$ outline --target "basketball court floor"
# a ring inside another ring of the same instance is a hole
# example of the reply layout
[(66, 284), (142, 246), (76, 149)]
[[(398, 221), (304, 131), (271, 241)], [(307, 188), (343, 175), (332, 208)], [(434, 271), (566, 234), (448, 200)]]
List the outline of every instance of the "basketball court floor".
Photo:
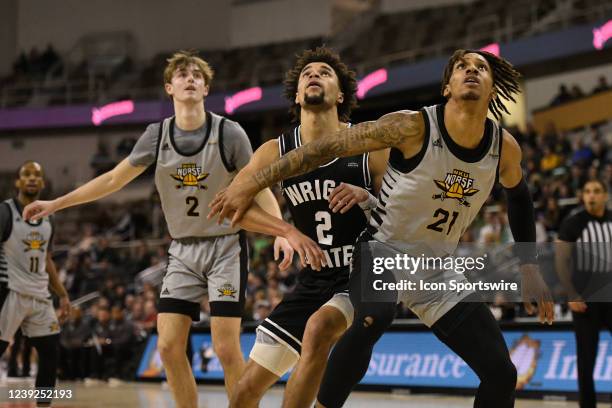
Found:
[[(125, 383), (112, 387), (105, 383), (86, 386), (82, 383), (61, 382), (58, 389), (72, 390), (73, 395), (72, 399), (55, 400), (53, 404), (54, 408), (141, 408), (170, 408), (174, 407), (168, 387), (157, 383)], [(413, 395), (365, 392), (354, 392), (347, 402), (346, 407), (353, 408), (472, 408), (472, 399), (468, 397), (462, 397), (435, 395)], [(223, 386), (199, 386), (199, 408), (222, 408), (228, 406)], [(32, 383), (0, 383), (0, 408), (29, 408), (35, 406), (33, 402), (7, 399), (9, 390), (16, 390), (30, 387)], [(578, 407), (577, 402), (530, 400), (518, 400), (515, 408), (561, 408)], [(281, 407), (283, 387), (275, 387), (267, 393), (259, 408), (276, 408)], [(600, 403), (599, 407), (605, 406)]]

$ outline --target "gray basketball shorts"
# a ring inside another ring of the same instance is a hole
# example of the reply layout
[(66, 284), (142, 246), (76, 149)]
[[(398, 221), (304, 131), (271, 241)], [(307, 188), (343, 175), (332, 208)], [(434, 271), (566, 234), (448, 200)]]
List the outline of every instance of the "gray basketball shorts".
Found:
[(160, 295), (159, 313), (177, 313), (190, 316), (194, 321), (199, 321), (200, 305), (207, 294), (210, 305), (211, 316), (228, 317), (241, 317), (244, 306), (246, 286), (248, 271), (248, 246), (245, 233), (242, 231), (236, 234), (202, 238), (197, 237), (173, 240), (168, 251), (168, 264)]
[(60, 332), (60, 327), (51, 299), (41, 299), (26, 295), (10, 290), (4, 286), (0, 290), (1, 291), (0, 298), (1, 305), (0, 314), (0, 340), (10, 342), (17, 330), (21, 327), (22, 331), (25, 336), (30, 338), (47, 336), (56, 334)]

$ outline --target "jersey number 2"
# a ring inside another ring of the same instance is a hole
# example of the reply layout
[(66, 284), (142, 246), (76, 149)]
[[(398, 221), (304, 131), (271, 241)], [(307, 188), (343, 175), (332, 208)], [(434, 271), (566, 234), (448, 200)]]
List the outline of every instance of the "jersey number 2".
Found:
[(191, 205), (187, 211), (187, 215), (195, 217), (199, 216), (199, 212), (196, 211), (197, 208), (199, 203), (197, 197), (192, 196), (188, 196), (187, 198), (186, 196), (186, 203), (188, 206)]
[(331, 219), (331, 215), (326, 211), (319, 211), (315, 213), (315, 221), (318, 223), (316, 227), (317, 237), (319, 243), (326, 245), (331, 245), (333, 241), (333, 235), (326, 233), (332, 228)]
[[(433, 215), (434, 218), (441, 216), (437, 221), (428, 225), (427, 228), (438, 232), (443, 232), (444, 226), (447, 222), (449, 217), (449, 212), (441, 208), (438, 208)], [(454, 224), (459, 213), (455, 211), (453, 211), (451, 220), (446, 233), (447, 235), (450, 234), (452, 228)]]

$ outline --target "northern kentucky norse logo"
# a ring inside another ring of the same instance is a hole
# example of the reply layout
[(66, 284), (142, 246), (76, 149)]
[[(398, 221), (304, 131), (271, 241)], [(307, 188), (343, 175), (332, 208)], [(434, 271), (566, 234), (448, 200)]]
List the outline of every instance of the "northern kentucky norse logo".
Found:
[(236, 291), (233, 285), (229, 283), (226, 283), (219, 288), (217, 289), (220, 297), (227, 296), (233, 298), (235, 298)]
[(470, 204), (466, 199), (466, 197), (471, 197), (480, 190), (471, 187), (474, 185), (474, 179), (470, 178), (469, 173), (460, 170), (454, 169), (452, 173), (447, 173), (444, 181), (438, 180), (434, 180), (435, 185), (442, 191), (442, 193), (433, 195), (431, 199), (439, 199), (443, 201), (448, 198), (456, 199), (463, 205), (470, 208)]
[(209, 173), (204, 173), (201, 167), (198, 166), (194, 163), (182, 163), (181, 167), (177, 168), (176, 174), (171, 174), (172, 178), (181, 183), (175, 186), (177, 189), (185, 187), (194, 187), (206, 190), (208, 188), (200, 182), (204, 181), (209, 175)]
[(23, 252), (27, 252), (33, 250), (38, 250), (42, 252), (47, 241), (43, 239), (45, 238), (38, 232), (34, 231), (29, 233), (25, 240), (21, 240), (26, 246)]

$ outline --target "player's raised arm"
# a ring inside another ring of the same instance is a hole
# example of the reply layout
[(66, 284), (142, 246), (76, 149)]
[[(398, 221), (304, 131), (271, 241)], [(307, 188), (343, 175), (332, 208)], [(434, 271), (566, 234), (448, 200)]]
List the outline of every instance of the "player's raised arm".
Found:
[(146, 170), (146, 166), (133, 166), (126, 158), (111, 170), (97, 177), (76, 189), (65, 195), (49, 201), (36, 201), (26, 206), (23, 211), (23, 218), (27, 220), (37, 220), (43, 217), (48, 216), (59, 210), (69, 207), (97, 200), (119, 190), (139, 175)]
[(403, 152), (410, 151), (413, 144), (423, 136), (424, 122), (421, 112), (406, 112), (389, 113), (375, 121), (362, 123), (339, 131), (333, 136), (316, 140), (289, 152), (258, 172), (249, 179), (244, 177), (237, 179), (222, 193), (217, 196), (211, 205), (211, 215), (219, 213), (220, 220), (226, 218), (233, 212), (232, 224), (236, 223), (242, 216), (257, 192), (282, 180), (309, 172), (321, 165), (337, 157), (346, 157), (370, 151), (374, 151), (392, 147), (397, 148)]

